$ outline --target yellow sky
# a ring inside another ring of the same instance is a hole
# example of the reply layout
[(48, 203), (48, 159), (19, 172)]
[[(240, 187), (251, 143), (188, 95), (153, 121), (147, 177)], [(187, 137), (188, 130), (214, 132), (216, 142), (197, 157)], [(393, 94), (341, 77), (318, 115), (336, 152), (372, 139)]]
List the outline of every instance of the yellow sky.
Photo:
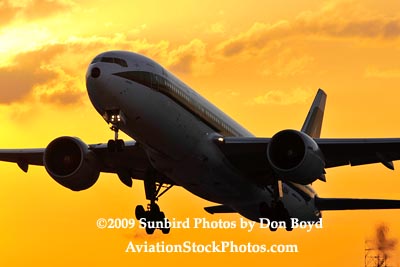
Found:
[[(33, 0), (0, 1), (0, 138), (0, 147), (44, 147), (55, 137), (63, 135), (78, 136), (88, 143), (106, 142), (113, 134), (92, 107), (86, 95), (84, 76), (88, 64), (95, 55), (105, 50), (122, 49), (143, 53), (159, 62), (258, 136), (270, 136), (285, 128), (300, 128), (317, 88), (324, 88), (328, 96), (322, 137), (399, 137), (400, 31), (399, 1), (205, 1), (115, 1), (111, 1)], [(157, 232), (150, 238), (141, 231), (97, 229), (95, 223), (98, 217), (132, 217), (135, 205), (146, 203), (142, 183), (135, 180), (133, 190), (121, 184), (115, 175), (102, 175), (95, 186), (83, 192), (75, 193), (59, 186), (48, 176), (43, 168), (31, 167), (28, 174), (22, 173), (16, 165), (1, 163), (0, 196), (1, 221), (0, 266), (20, 266), (24, 265), (59, 266), (84, 265), (97, 266), (145, 264), (170, 266), (186, 262), (196, 266), (223, 264), (238, 266), (251, 263), (285, 266), (362, 266), (364, 258), (364, 240), (373, 236), (375, 226), (381, 222), (387, 223), (393, 236), (400, 236), (400, 211), (324, 212), (324, 230), (307, 233), (300, 231), (271, 233), (267, 230), (258, 230), (250, 233), (240, 230), (173, 230), (168, 237)], [(316, 182), (314, 186), (321, 197), (359, 197), (400, 199), (399, 171), (391, 172), (379, 164), (371, 166), (327, 169), (327, 183)], [(128, 240), (177, 243), (187, 240), (200, 243), (215, 240), (233, 240), (237, 242), (268, 243), (298, 243), (300, 254), (223, 254), (153, 255), (123, 253)], [(182, 220), (187, 217), (205, 217), (209, 219), (240, 220), (238, 215), (208, 215), (202, 209), (209, 204), (180, 188), (174, 188), (160, 200), (160, 204), (168, 217)], [(391, 260), (392, 265), (400, 265), (400, 259), (395, 254)]]

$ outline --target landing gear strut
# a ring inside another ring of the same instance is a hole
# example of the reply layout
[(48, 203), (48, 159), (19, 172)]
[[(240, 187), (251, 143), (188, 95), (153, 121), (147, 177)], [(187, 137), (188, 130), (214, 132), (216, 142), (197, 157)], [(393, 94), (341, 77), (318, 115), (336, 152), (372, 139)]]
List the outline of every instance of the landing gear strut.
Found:
[(116, 125), (112, 125), (110, 129), (114, 131), (115, 132), (115, 136), (114, 139), (110, 139), (107, 144), (108, 150), (111, 152), (120, 152), (124, 149), (125, 145), (123, 140), (122, 139), (118, 139), (118, 133), (119, 129)]
[[(283, 189), (282, 180), (277, 179), (274, 181), (272, 193), (273, 195), (273, 199), (271, 203), (271, 208), (264, 202), (260, 204), (260, 211), (261, 215), (268, 218), (272, 221), (277, 222), (285, 222), (286, 230), (292, 232), (293, 228), (291, 220), (288, 210), (285, 207), (282, 200), (283, 198)], [(270, 231), (276, 231), (277, 227), (271, 224), (270, 225)]]
[(114, 139), (110, 139), (107, 144), (108, 150), (111, 152), (119, 152), (123, 150), (125, 145), (123, 140), (118, 138), (119, 129), (119, 125), (124, 122), (124, 117), (120, 110), (110, 110), (112, 111), (107, 111), (104, 116), (107, 122), (112, 124), (113, 125), (109, 128), (114, 132)]
[(137, 220), (141, 220), (145, 219), (146, 223), (146, 234), (153, 234), (156, 229), (160, 229), (164, 235), (170, 233), (170, 225), (169, 221), (165, 216), (164, 212), (161, 211), (159, 207), (156, 203), (160, 197), (170, 189), (174, 185), (166, 185), (162, 183), (155, 182), (153, 172), (149, 172), (146, 176), (144, 181), (145, 187), (146, 199), (150, 200), (150, 202), (147, 206), (147, 210), (141, 205), (136, 206), (135, 215)]

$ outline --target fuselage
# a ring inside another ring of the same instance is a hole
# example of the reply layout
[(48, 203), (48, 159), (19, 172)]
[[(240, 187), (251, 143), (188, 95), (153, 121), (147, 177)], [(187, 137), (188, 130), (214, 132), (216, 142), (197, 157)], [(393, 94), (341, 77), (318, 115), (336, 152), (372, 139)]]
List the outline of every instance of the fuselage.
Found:
[[(249, 137), (254, 135), (236, 122), (153, 60), (138, 54), (122, 51), (109, 51), (101, 54), (94, 58), (89, 67), (86, 76), (88, 94), (92, 103), (100, 115), (104, 116), (108, 110), (118, 110), (123, 114), (124, 122), (119, 128), (143, 146), (153, 167), (159, 172), (194, 194), (204, 199), (226, 205), (247, 218), (258, 221), (260, 217), (260, 203), (265, 203), (269, 205), (273, 200), (271, 187), (261, 187), (249, 181), (238, 172), (223, 155), (214, 141), (216, 137), (236, 136)], [(320, 213), (314, 205), (315, 192), (310, 185), (304, 186), (291, 183), (284, 183), (283, 188), (285, 195), (283, 201), (291, 217), (295, 217), (301, 220), (314, 221), (320, 219)]]

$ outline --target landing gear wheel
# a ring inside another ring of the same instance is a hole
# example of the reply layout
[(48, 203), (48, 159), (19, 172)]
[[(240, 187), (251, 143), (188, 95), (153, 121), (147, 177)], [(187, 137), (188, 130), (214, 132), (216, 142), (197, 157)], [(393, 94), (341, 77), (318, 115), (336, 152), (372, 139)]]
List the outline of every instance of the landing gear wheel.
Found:
[(273, 232), (277, 231), (278, 228), (277, 227), (273, 227), (270, 223), (269, 228), (271, 232)]
[[(276, 210), (272, 207), (271, 207), (265, 202), (261, 202), (259, 208), (261, 218), (267, 218), (271, 220), (272, 221), (276, 221), (277, 217), (276, 214)], [(271, 223), (270, 222), (269, 227), (270, 231), (274, 231), (273, 232), (277, 230), (277, 227), (273, 227)]]
[(114, 140), (110, 139), (107, 144), (107, 147), (110, 152), (120, 152), (124, 150), (125, 144), (123, 140), (121, 139)]
[(114, 142), (116, 142), (116, 151), (120, 152), (123, 151), (123, 150), (125, 146), (125, 144), (123, 140), (119, 139), (118, 139)]
[(292, 231), (293, 229), (292, 222), (293, 221), (289, 218), (285, 220), (286, 227), (286, 231)]
[(292, 221), (289, 214), (288, 210), (284, 207), (284, 204), (280, 201), (279, 201), (276, 206), (276, 213), (280, 221), (284, 221), (286, 228), (285, 226), (286, 231), (292, 231), (293, 229), (292, 225)]
[[(164, 223), (167, 224), (162, 228), (161, 229), (162, 233), (165, 234), (169, 234), (170, 231), (170, 227), (165, 226), (170, 224), (168, 223), (170, 223), (168, 219), (165, 219)], [(165, 218), (164, 214), (163, 215)]]
[(116, 144), (115, 140), (112, 140), (110, 139), (107, 144), (107, 147), (110, 152), (115, 152), (116, 150)]
[(146, 218), (146, 212), (143, 206), (142, 205), (138, 205), (137, 207), (136, 205), (135, 211), (135, 215), (137, 220), (139, 220), (145, 218)]
[(161, 230), (163, 234), (168, 234), (170, 231), (170, 227), (169, 227), (170, 222), (169, 221), (165, 216), (164, 212), (159, 212), (158, 215), (159, 221), (162, 221), (164, 226), (159, 229)]
[(150, 204), (150, 211), (154, 214), (156, 215), (157, 213), (157, 216), (160, 212), (161, 214), (159, 206), (155, 203), (151, 203), (153, 204)]
[(150, 228), (147, 226), (146, 225), (146, 229), (145, 229), (147, 234), (152, 235), (154, 233), (155, 229), (156, 228)]

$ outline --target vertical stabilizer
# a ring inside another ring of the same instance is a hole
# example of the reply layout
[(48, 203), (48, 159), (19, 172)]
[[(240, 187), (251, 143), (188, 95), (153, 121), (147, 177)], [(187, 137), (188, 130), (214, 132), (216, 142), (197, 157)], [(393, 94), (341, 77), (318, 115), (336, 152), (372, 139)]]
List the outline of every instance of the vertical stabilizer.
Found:
[(301, 130), (303, 132), (314, 138), (319, 138), (320, 136), (322, 125), (323, 119), (326, 100), (327, 95), (326, 94), (322, 89), (319, 89), (314, 100)]

